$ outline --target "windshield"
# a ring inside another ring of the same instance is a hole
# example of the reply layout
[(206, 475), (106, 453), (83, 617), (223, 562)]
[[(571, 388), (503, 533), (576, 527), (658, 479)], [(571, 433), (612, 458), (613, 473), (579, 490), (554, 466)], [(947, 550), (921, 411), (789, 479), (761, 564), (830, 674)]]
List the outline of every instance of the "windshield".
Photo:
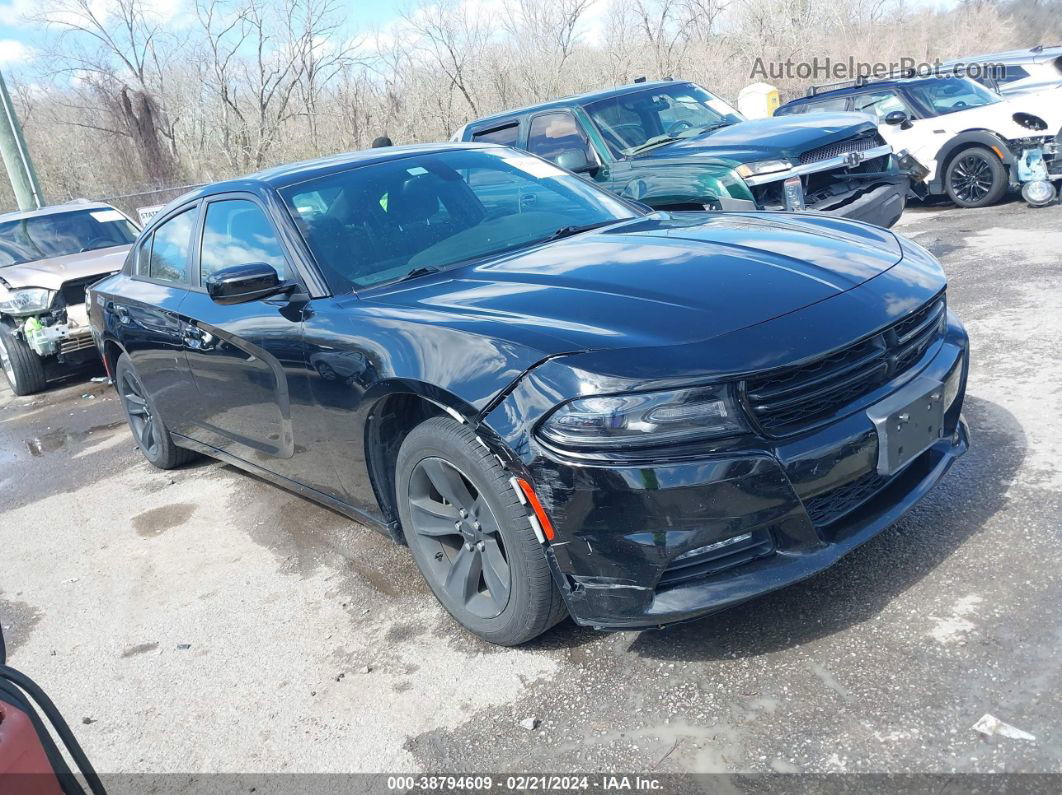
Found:
[(675, 84), (622, 95), (588, 104), (585, 109), (597, 126), (611, 149), (619, 156), (628, 156), (669, 141), (693, 136), (742, 121), (743, 117), (727, 103), (694, 84)]
[(543, 160), (511, 149), (499, 147), (479, 150), (461, 150), (389, 160), (303, 182), (280, 191), (334, 293), (395, 281), (411, 274), (432, 271), (526, 247), (586, 227), (611, 223), (638, 215), (630, 205)]
[(0, 268), (47, 258), (63, 256), (98, 249), (131, 244), (137, 236), (137, 228), (117, 210), (106, 208), (98, 208), (46, 214), (0, 223)]
[(941, 115), (1002, 102), (1002, 97), (985, 87), (967, 78), (943, 77), (932, 79), (922, 83), (910, 85), (907, 90), (923, 105), (935, 115)]

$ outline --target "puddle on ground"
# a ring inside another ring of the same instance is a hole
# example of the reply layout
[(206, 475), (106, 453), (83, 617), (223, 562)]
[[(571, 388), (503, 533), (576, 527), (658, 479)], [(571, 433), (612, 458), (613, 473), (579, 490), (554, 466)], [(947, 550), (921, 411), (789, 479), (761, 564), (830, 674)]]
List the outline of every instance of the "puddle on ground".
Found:
[(82, 431), (71, 431), (64, 429), (57, 429), (26, 440), (25, 443), (32, 457), (39, 457), (68, 448), (78, 448), (95, 433), (110, 431), (126, 426), (126, 422), (122, 420), (103, 424), (94, 426)]
[(187, 503), (163, 506), (145, 511), (133, 517), (132, 524), (138, 535), (145, 537), (155, 537), (170, 529), (180, 526), (187, 521), (195, 510), (196, 505)]
[(29, 639), (33, 629), (42, 617), (42, 612), (27, 603), (21, 601), (0, 597), (0, 622), (3, 628), (3, 633), (8, 656)]

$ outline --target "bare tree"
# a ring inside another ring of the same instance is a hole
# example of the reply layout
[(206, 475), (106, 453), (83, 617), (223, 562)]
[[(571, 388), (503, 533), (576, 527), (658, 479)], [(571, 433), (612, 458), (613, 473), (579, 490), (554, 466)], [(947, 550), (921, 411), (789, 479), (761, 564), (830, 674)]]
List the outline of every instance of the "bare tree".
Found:
[(49, 55), (54, 73), (67, 75), (75, 80), (81, 101), (102, 111), (100, 124), (74, 123), (131, 139), (146, 177), (159, 185), (171, 182), (179, 175), (179, 154), (175, 132), (178, 116), (168, 111), (165, 101), (165, 64), (176, 41), (143, 0), (114, 0), (105, 17), (90, 0), (52, 0), (35, 19), (59, 34)]

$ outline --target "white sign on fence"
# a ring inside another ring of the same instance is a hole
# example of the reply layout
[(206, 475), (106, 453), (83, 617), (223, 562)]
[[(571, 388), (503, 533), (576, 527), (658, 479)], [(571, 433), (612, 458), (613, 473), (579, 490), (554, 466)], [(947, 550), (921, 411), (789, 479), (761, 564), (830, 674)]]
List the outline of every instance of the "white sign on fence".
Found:
[(146, 225), (154, 215), (158, 213), (165, 205), (155, 205), (139, 208), (137, 208), (137, 212), (141, 226)]

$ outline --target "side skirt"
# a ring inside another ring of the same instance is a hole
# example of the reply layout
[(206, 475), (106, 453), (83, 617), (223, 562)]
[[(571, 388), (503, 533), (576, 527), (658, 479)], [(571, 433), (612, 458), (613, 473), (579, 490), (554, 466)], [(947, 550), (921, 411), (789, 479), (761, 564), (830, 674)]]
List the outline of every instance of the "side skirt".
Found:
[(323, 505), (388, 537), (393, 539), (393, 534), (387, 525), (379, 519), (357, 508), (317, 490), (285, 477), (238, 457), (180, 434), (171, 432), (175, 442), (181, 446), (239, 468), (306, 499)]

